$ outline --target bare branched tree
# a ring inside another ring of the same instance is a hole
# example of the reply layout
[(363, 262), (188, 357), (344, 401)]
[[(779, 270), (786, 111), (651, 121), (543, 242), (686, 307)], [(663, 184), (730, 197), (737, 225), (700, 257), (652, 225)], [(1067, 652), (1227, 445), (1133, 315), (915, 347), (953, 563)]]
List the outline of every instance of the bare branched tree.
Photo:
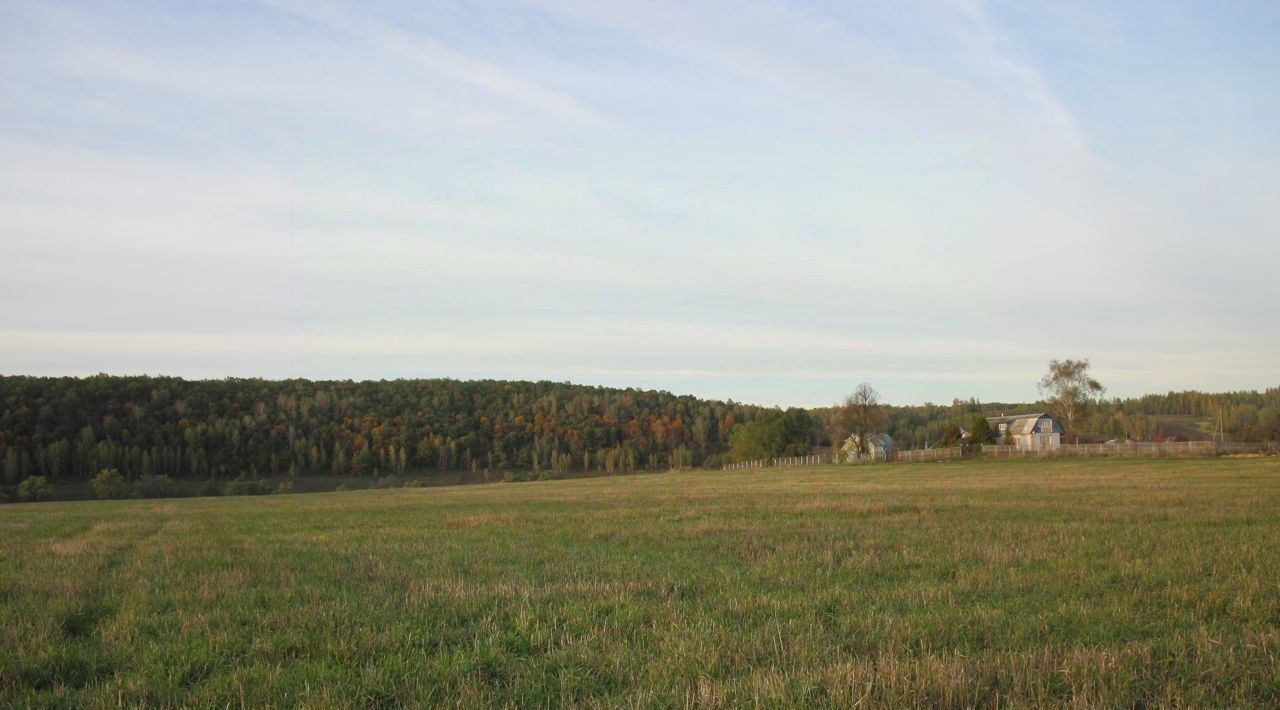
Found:
[(841, 405), (837, 406), (833, 413), (831, 428), (833, 439), (837, 444), (855, 434), (859, 443), (859, 454), (868, 453), (868, 435), (879, 431), (885, 427), (887, 420), (879, 404), (879, 393), (867, 382), (858, 385), (854, 392), (846, 397)]

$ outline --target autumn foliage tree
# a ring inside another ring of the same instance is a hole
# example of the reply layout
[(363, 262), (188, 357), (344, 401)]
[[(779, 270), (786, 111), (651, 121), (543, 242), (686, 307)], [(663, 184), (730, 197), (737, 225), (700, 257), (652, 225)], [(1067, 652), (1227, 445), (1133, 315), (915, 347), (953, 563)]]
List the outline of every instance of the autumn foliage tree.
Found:
[(552, 382), (402, 380), (373, 382), (239, 379), (193, 381), (169, 377), (120, 377), (101, 375), (87, 378), (0, 376), (0, 483), (11, 487), (29, 476), (88, 481), (104, 469), (116, 470), (130, 484), (145, 476), (230, 480), (317, 475), (349, 476), (520, 469), (534, 471), (598, 470), (615, 472), (699, 465), (724, 458), (733, 429), (767, 414), (768, 408), (649, 390), (604, 388)]
[(1060, 360), (1054, 359), (1049, 362), (1049, 372), (1039, 381), (1039, 390), (1049, 404), (1051, 414), (1063, 422), (1068, 433), (1076, 433), (1087, 415), (1090, 405), (1100, 397), (1105, 389), (1098, 381), (1089, 375), (1090, 363), (1089, 359), (1075, 360)]

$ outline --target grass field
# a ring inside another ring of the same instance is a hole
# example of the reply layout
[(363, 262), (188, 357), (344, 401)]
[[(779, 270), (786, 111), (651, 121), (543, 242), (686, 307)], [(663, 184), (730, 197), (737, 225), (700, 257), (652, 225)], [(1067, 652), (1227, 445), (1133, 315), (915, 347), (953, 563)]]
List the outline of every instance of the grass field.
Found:
[(851, 706), (1079, 705), (1280, 706), (1280, 459), (1064, 460), (908, 464), (739, 472), (699, 472), (548, 482), (223, 499), (29, 504), (0, 506), (0, 705), (102, 705), (368, 705)]

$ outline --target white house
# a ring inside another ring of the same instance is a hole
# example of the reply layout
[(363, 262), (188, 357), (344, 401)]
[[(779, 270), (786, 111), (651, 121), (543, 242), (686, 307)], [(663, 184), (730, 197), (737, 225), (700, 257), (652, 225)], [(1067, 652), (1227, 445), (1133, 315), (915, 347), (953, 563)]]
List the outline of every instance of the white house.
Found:
[(887, 434), (879, 433), (867, 434), (867, 453), (860, 455), (859, 438), (857, 434), (850, 435), (841, 446), (840, 450), (845, 460), (850, 460), (859, 456), (878, 459), (887, 460), (894, 447), (894, 442)]
[(1046, 413), (1033, 413), (986, 418), (994, 435), (994, 443), (1001, 444), (1015, 445), (1023, 449), (1037, 449), (1060, 447), (1064, 428)]

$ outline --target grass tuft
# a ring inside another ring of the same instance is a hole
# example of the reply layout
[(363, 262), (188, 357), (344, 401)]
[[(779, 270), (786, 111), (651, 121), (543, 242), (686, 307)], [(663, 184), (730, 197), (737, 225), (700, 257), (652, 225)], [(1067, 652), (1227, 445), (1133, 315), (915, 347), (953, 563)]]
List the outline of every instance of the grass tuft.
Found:
[(1007, 461), (713, 472), (297, 496), (6, 505), (0, 522), (0, 704), (8, 706), (261, 706), (326, 705), (679, 706), (1280, 706), (1280, 461), (1255, 459)]

